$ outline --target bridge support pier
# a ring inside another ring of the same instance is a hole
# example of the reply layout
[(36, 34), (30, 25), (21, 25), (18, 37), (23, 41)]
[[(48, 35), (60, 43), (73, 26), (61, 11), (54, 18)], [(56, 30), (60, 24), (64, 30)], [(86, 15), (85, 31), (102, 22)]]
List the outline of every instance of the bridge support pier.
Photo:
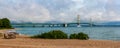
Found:
[(68, 24), (64, 23), (66, 24), (63, 24), (63, 27), (68, 27)]

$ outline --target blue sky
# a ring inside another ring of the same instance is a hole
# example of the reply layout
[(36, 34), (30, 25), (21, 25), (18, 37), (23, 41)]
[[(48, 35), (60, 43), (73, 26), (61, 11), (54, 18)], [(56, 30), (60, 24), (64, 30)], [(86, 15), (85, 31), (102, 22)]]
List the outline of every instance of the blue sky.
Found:
[(17, 22), (27, 22), (40, 23), (52, 21), (65, 22), (76, 22), (77, 18), (78, 13), (80, 16), (81, 23), (82, 22), (89, 22), (90, 18), (92, 18), (92, 21), (95, 22), (107, 22), (116, 21), (120, 21), (120, 0), (0, 0), (0, 18), (8, 18), (12, 21)]

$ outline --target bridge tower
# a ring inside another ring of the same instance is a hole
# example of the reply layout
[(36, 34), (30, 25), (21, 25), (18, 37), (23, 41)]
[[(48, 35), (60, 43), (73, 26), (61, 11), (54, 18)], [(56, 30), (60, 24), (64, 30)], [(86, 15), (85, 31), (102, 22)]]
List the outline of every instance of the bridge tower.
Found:
[(80, 15), (77, 15), (77, 27), (81, 27), (80, 24)]
[(66, 22), (65, 25), (66, 28), (68, 26)]
[(91, 17), (90, 19), (90, 27), (92, 27), (93, 26), (92, 19)]

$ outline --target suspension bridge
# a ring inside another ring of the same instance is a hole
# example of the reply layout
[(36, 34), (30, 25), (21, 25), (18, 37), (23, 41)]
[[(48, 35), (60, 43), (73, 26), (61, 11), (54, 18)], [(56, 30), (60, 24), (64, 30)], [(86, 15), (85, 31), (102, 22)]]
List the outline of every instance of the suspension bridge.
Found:
[(91, 23), (93, 22), (87, 23), (80, 23), (80, 16), (78, 14), (77, 18), (77, 22), (75, 23), (28, 23), (30, 24), (22, 23), (17, 23), (19, 24), (15, 23), (17, 24), (12, 24), (13, 27), (83, 27), (81, 26), (85, 27), (89, 27), (95, 25)]

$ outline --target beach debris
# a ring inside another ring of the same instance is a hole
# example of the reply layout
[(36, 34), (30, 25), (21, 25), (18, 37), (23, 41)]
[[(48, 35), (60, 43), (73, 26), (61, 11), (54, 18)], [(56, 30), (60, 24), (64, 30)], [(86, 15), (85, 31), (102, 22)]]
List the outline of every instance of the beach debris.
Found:
[(7, 39), (15, 39), (17, 37), (15, 36), (19, 34), (15, 32), (7, 32), (5, 33), (4, 34), (4, 38)]

